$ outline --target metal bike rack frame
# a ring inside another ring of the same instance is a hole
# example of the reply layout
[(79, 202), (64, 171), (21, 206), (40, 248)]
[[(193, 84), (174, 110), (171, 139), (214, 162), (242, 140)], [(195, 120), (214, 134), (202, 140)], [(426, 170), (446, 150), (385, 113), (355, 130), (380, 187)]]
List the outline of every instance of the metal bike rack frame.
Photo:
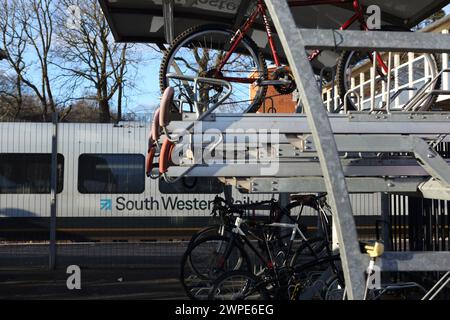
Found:
[[(306, 116), (296, 115), (210, 115), (201, 122), (202, 130), (213, 129), (224, 132), (228, 129), (253, 130), (272, 128), (279, 131), (281, 148), (289, 155), (280, 156), (282, 168), (276, 176), (263, 177), (258, 167), (237, 164), (200, 166), (196, 165), (188, 174), (192, 176), (216, 176), (254, 192), (327, 191), (332, 206), (348, 295), (349, 299), (363, 299), (365, 286), (364, 275), (368, 260), (360, 251), (349, 193), (361, 189), (367, 192), (422, 192), (425, 196), (445, 198), (449, 196), (450, 169), (447, 162), (433, 152), (427, 142), (430, 138), (450, 133), (450, 114), (436, 113), (419, 114), (411, 113), (372, 114), (353, 113), (348, 116), (328, 115), (315, 79), (315, 75), (306, 55), (306, 49), (345, 50), (371, 50), (402, 52), (450, 53), (450, 35), (427, 33), (341, 31), (337, 30), (303, 29), (298, 27), (286, 0), (265, 0), (299, 90)], [(388, 252), (377, 262), (383, 271), (450, 271), (450, 252)], [(385, 159), (346, 159), (341, 152), (373, 152), (411, 152), (416, 157)], [(165, 0), (166, 24), (170, 25), (165, 34), (166, 38), (173, 38), (173, 7)], [(126, 41), (130, 39), (150, 41), (161, 38), (156, 34), (145, 37), (130, 38), (113, 28), (116, 39)], [(112, 26), (113, 13), (120, 13), (120, 8), (101, 0), (102, 6)], [(169, 169), (168, 175), (182, 175), (191, 164), (187, 163)], [(246, 5), (241, 3), (235, 19), (236, 24), (244, 17)], [(175, 122), (169, 126), (169, 131), (182, 128), (183, 124)], [(309, 139), (308, 150), (302, 148), (302, 143)], [(418, 17), (416, 13), (409, 21), (414, 21)], [(426, 10), (418, 15), (430, 15)], [(390, 136), (380, 142), (382, 135)], [(224, 134), (223, 143), (227, 143), (227, 138)]]
[[(446, 36), (415, 33), (408, 34), (402, 33), (385, 33), (379, 32), (363, 33), (356, 31), (302, 30), (298, 29), (286, 1), (282, 0), (265, 0), (287, 55), (290, 66), (295, 76), (296, 82), (304, 99), (304, 105), (320, 161), (327, 190), (330, 196), (333, 209), (335, 213), (335, 221), (346, 284), (349, 299), (362, 299), (364, 292), (364, 268), (365, 264), (360, 253), (356, 234), (356, 230), (345, 178), (332, 128), (326, 110), (322, 106), (321, 94), (316, 86), (312, 85), (314, 74), (304, 51), (309, 47), (317, 49), (333, 49), (337, 48), (362, 50), (366, 49), (426, 52), (450, 52), (450, 38)], [(444, 258), (449, 258), (450, 253), (440, 253), (438, 259), (432, 259), (429, 254), (419, 258), (423, 265), (413, 264), (411, 269), (419, 271), (426, 265), (432, 265), (435, 270), (450, 269), (450, 260)], [(393, 254), (392, 260), (397, 261), (400, 255)], [(414, 252), (408, 254), (414, 257)]]
[[(184, 159), (180, 164), (169, 169), (168, 176), (216, 176), (228, 183), (255, 193), (262, 192), (282, 193), (327, 191), (334, 214), (334, 219), (346, 284), (349, 299), (363, 299), (365, 286), (364, 275), (368, 258), (360, 252), (355, 222), (348, 192), (416, 193), (422, 191), (426, 196), (450, 199), (450, 168), (448, 162), (440, 157), (427, 142), (439, 135), (450, 135), (450, 113), (423, 113), (391, 112), (386, 114), (354, 113), (347, 115), (328, 114), (322, 100), (321, 93), (315, 81), (315, 75), (306, 55), (306, 49), (358, 50), (367, 49), (426, 52), (450, 52), (450, 36), (439, 34), (407, 33), (391, 32), (387, 33), (373, 32), (299, 29), (285, 0), (265, 0), (296, 81), (304, 107), (305, 115), (235, 115), (211, 114), (200, 121), (190, 140), (194, 146), (202, 148), (205, 143), (203, 133), (211, 129), (219, 131), (223, 134), (222, 144), (228, 143), (227, 130), (261, 130), (269, 128), (278, 130), (280, 144), (278, 152), (275, 156), (280, 162), (280, 169), (275, 176), (263, 176), (260, 165), (233, 163), (203, 165)], [(378, 263), (384, 271), (437, 271), (450, 270), (450, 253), (405, 253), (387, 252)], [(341, 156), (347, 152), (366, 153), (377, 152), (410, 154), (410, 157), (381, 159), (372, 158), (351, 159)], [(180, 129), (189, 118), (187, 114), (185, 121), (171, 122), (168, 131)], [(250, 139), (258, 139), (256, 132)]]

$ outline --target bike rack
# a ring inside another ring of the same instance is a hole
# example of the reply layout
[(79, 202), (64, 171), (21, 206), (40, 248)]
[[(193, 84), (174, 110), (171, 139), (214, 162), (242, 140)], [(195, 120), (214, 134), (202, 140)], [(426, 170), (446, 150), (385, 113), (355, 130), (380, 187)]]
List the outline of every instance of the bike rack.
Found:
[(434, 78), (428, 81), (416, 94), (403, 108), (406, 111), (415, 111), (420, 110), (420, 107), (422, 103), (423, 102), (432, 95), (439, 94), (450, 94), (450, 91), (440, 90), (434, 90), (427, 92), (425, 91), (428, 89), (434, 84), (436, 83), (441, 76), (445, 73), (450, 73), (450, 69), (444, 69)]
[(450, 282), (450, 271), (449, 271), (438, 281), (422, 299), (423, 300), (434, 300), (434, 299)]
[[(183, 158), (183, 165), (168, 168), (168, 177), (193, 176), (213, 176), (221, 178), (224, 182), (255, 193), (327, 192), (332, 206), (333, 215), (349, 299), (363, 299), (365, 290), (364, 275), (368, 257), (360, 252), (356, 228), (349, 196), (349, 192), (423, 193), (427, 197), (450, 200), (450, 164), (434, 151), (433, 144), (450, 134), (450, 113), (434, 113), (397, 112), (390, 110), (390, 102), (393, 98), (388, 90), (385, 108), (378, 110), (372, 101), (371, 112), (352, 112), (348, 114), (328, 114), (323, 105), (322, 95), (316, 82), (314, 73), (306, 55), (306, 49), (403, 51), (408, 52), (450, 52), (450, 39), (449, 35), (394, 32), (385, 33), (373, 32), (308, 29), (298, 29), (286, 1), (274, 0), (265, 0), (281, 41), (300, 93), (306, 115), (263, 115), (208, 114), (196, 120), (201, 123), (200, 132), (190, 133), (192, 148), (204, 148), (207, 143), (202, 136), (209, 129), (219, 130), (223, 135), (223, 140), (215, 147), (227, 145), (231, 138), (227, 134), (227, 129), (254, 130), (272, 128), (278, 130), (280, 141), (273, 153), (255, 152), (261, 155), (259, 160), (280, 161), (279, 172), (264, 174), (260, 164), (209, 164), (190, 162)], [(383, 271), (450, 271), (450, 252), (387, 252), (376, 262)], [(389, 154), (402, 152), (413, 156), (403, 156), (352, 158), (347, 153)], [(170, 133), (186, 127), (185, 122), (174, 121), (166, 127)], [(410, 102), (419, 101), (427, 89), (422, 88)], [(249, 139), (258, 141), (258, 134), (254, 133)], [(248, 150), (238, 148), (240, 154), (247, 154)]]
[[(179, 165), (168, 168), (167, 177), (174, 178), (185, 176), (200, 177), (205, 176), (218, 177), (228, 184), (256, 193), (328, 192), (344, 271), (348, 299), (363, 299), (365, 286), (364, 272), (369, 260), (360, 251), (354, 218), (348, 192), (363, 193), (379, 192), (404, 194), (421, 192), (424, 197), (436, 199), (450, 199), (450, 164), (435, 152), (434, 145), (450, 134), (450, 113), (430, 112), (416, 112), (422, 100), (427, 98), (427, 86), (422, 87), (411, 100), (403, 112), (392, 111), (389, 104), (399, 93), (385, 99), (386, 106), (373, 114), (369, 112), (352, 112), (348, 114), (328, 114), (323, 105), (322, 94), (316, 82), (316, 77), (306, 55), (306, 50), (346, 50), (435, 53), (450, 53), (450, 35), (413, 32), (372, 32), (313, 29), (303, 29), (298, 27), (286, 0), (265, 0), (269, 12), (296, 81), (306, 115), (261, 114), (241, 115), (209, 113), (194, 117), (185, 114), (184, 121), (173, 121), (167, 125), (167, 134), (200, 126), (200, 132), (189, 132), (189, 142), (194, 149), (206, 147), (203, 135), (207, 129), (215, 129), (223, 135), (216, 149), (231, 142), (226, 130), (265, 130), (269, 128), (278, 130), (279, 143), (264, 150), (258, 149), (256, 153), (266, 162), (279, 161), (281, 165), (278, 173), (263, 173), (262, 166), (236, 163), (206, 164), (185, 160)], [(450, 271), (450, 252), (391, 252), (387, 251), (377, 262), (382, 271)], [(164, 0), (167, 30), (165, 37), (173, 38), (173, 1)], [(344, 157), (344, 153), (387, 154), (403, 152), (415, 155), (358, 158)], [(236, 25), (243, 16), (250, 2), (242, 0), (235, 18)], [(111, 16), (109, 3), (100, 0), (107, 14)], [(244, 144), (242, 150), (238, 148), (237, 153), (249, 153)], [(248, 138), (258, 141), (259, 136), (255, 133)], [(446, 92), (432, 92), (428, 94), (450, 94)], [(437, 79), (431, 79), (428, 85), (432, 84)], [(375, 111), (373, 102), (370, 110)]]

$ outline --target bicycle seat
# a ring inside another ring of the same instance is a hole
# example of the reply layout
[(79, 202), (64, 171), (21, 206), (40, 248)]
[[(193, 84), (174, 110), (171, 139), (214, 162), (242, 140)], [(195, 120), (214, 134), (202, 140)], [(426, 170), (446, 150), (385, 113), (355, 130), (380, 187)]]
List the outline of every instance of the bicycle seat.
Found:
[(174, 95), (175, 91), (172, 87), (168, 87), (164, 92), (162, 98), (161, 97), (160, 109), (159, 122), (160, 126), (165, 127), (169, 126), (170, 120), (170, 116), (171, 108), (173, 104)]
[(316, 200), (317, 202), (317, 197), (314, 195), (292, 195), (291, 198), (292, 201), (297, 201), (304, 205), (311, 207), (314, 209), (317, 209), (317, 205)]
[(375, 242), (360, 242), (360, 246), (361, 250), (363, 253), (367, 253), (371, 258), (376, 258), (381, 257), (384, 253), (384, 245), (382, 242), (378, 241), (373, 241)]

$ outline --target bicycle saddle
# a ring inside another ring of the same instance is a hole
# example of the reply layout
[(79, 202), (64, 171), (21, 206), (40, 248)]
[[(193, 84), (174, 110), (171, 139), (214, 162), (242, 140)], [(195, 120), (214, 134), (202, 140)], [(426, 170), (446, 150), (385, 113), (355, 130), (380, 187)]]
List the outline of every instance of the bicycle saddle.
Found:
[(311, 207), (314, 209), (317, 209), (317, 202), (316, 204), (317, 197), (314, 195), (292, 195), (291, 198), (292, 201), (297, 201), (303, 204), (304, 205)]

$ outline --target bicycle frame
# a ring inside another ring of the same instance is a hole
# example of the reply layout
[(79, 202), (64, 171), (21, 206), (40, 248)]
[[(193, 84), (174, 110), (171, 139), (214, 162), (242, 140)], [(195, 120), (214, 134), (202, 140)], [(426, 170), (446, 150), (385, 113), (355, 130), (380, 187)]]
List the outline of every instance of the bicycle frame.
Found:
[[(237, 30), (230, 42), (231, 46), (225, 57), (216, 69), (217, 76), (222, 70), (255, 22), (258, 17), (262, 15), (265, 31), (267, 36), (273, 59), (277, 68), (281, 67), (281, 63), (279, 57), (275, 44), (271, 26), (267, 14), (267, 9), (263, 0), (258, 0), (255, 10), (253, 12), (241, 27)], [(345, 22), (340, 28), (340, 30), (346, 30), (357, 21), (359, 21), (361, 30), (365, 31), (369, 30), (364, 18), (364, 10), (359, 0), (295, 0), (287, 2), (290, 7), (299, 7), (315, 5), (329, 5), (331, 4), (340, 5), (348, 3), (352, 3), (353, 10), (355, 12), (350, 19)], [(254, 83), (258, 78), (246, 78), (224, 77), (222, 78), (228, 81), (239, 83)], [(313, 61), (321, 54), (322, 50), (314, 50), (308, 57), (309, 61)], [(377, 61), (387, 73), (387, 67), (380, 56), (377, 52)]]
[[(266, 247), (263, 253), (259, 251), (251, 242), (241, 227), (246, 221), (240, 217), (237, 217), (235, 221), (229, 246), (225, 253), (223, 263), (227, 260), (235, 243), (239, 243), (242, 245), (248, 245), (249, 248), (268, 269), (272, 269), (276, 267), (266, 238), (264, 239)], [(288, 254), (284, 257), (282, 265), (285, 266), (290, 257), (289, 252), (290, 254), (296, 235), (298, 234), (303, 242), (314, 257), (317, 259), (318, 257), (309, 242), (309, 241), (301, 230), (299, 226), (304, 206), (304, 204), (296, 219), (291, 221), (293, 223), (281, 223), (277, 222), (265, 225), (265, 227), (272, 228), (279, 228), (291, 230), (291, 236), (289, 241), (288, 250), (287, 249)], [(325, 210), (318, 203), (318, 217), (322, 225), (322, 229), (326, 229), (324, 225), (328, 223)], [(326, 234), (326, 239), (328, 239), (328, 234), (325, 230)], [(267, 253), (268, 259), (263, 255)], [(328, 254), (330, 254), (329, 250), (327, 249)]]

